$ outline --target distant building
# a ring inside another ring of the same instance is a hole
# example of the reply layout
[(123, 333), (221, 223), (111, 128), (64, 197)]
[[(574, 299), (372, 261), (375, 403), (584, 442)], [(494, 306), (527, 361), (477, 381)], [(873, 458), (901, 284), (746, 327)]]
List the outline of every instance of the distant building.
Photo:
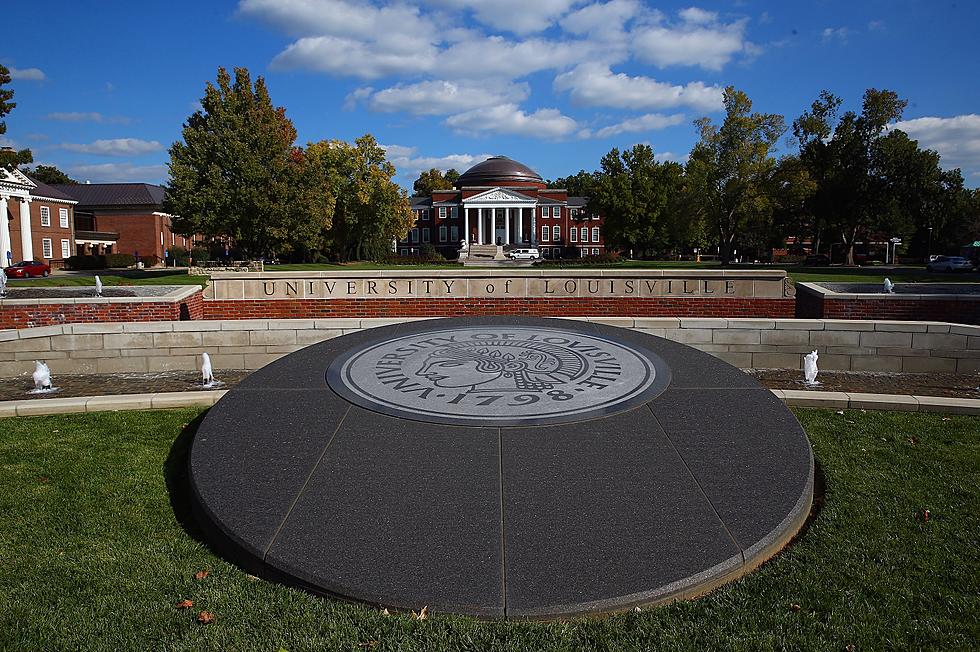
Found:
[(176, 245), (189, 250), (192, 245), (191, 239), (173, 233), (171, 223), (171, 215), (163, 211), (165, 189), (158, 185), (143, 183), (103, 183), (99, 184), (56, 185), (56, 189), (76, 200), (76, 240), (84, 254), (121, 253), (133, 254), (154, 263), (165, 260), (165, 252)]
[(436, 191), (429, 197), (413, 197), (411, 201), (416, 222), (408, 237), (398, 244), (399, 253), (406, 255), (417, 254), (423, 245), (431, 245), (447, 256), (454, 256), (463, 239), (472, 244), (498, 244), (510, 248), (522, 245), (538, 247), (543, 257), (552, 258), (597, 255), (605, 252), (603, 221), (600, 215), (588, 215), (585, 210), (587, 198), (569, 197), (566, 189), (549, 189), (541, 177), (527, 166), (503, 156), (495, 156), (475, 165), (460, 176), (453, 190)]
[(53, 187), (43, 183), (16, 169), (10, 170), (0, 167), (0, 256), (4, 266), (23, 260), (40, 260), (57, 267), (61, 265), (64, 259), (72, 255), (75, 249), (74, 228), (74, 209), (77, 202), (70, 196)]

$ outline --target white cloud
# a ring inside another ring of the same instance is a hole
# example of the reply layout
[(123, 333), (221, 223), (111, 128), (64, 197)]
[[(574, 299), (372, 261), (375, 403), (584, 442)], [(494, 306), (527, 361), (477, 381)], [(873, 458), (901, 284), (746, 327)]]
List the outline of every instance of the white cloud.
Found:
[(370, 40), (410, 37), (431, 42), (438, 28), (429, 20), (422, 16), (419, 9), (410, 5), (397, 3), (379, 7), (367, 2), (348, 2), (344, 0), (242, 0), (238, 7), (239, 14), (253, 17), (276, 26), (294, 36), (308, 36), (331, 35)]
[(150, 141), (132, 138), (120, 138), (116, 139), (100, 139), (88, 144), (74, 143), (63, 143), (60, 148), (70, 151), (108, 156), (136, 156), (162, 150), (164, 145), (157, 141)]
[(545, 139), (559, 139), (580, 130), (575, 120), (562, 114), (559, 110), (550, 108), (540, 109), (532, 113), (527, 113), (514, 104), (504, 104), (496, 106), (481, 108), (451, 116), (444, 122), (458, 132), (471, 133), (486, 133), (519, 135)]
[(154, 165), (140, 166), (129, 163), (107, 163), (106, 164), (78, 165), (67, 169), (71, 176), (82, 181), (90, 181), (94, 183), (129, 182), (141, 182), (154, 183), (161, 182), (166, 179), (168, 172), (167, 165)]
[(609, 48), (601, 44), (583, 40), (557, 39), (532, 39), (521, 41), (511, 41), (498, 36), (477, 40), (464, 41), (453, 45), (440, 54), (437, 71), (448, 76), (471, 78), (477, 75), (481, 78), (494, 77), (509, 79), (520, 78), (538, 71), (564, 68), (580, 62), (598, 58), (604, 59), (610, 55)]
[(434, 168), (444, 172), (450, 169), (455, 169), (461, 173), (465, 171), (477, 163), (489, 158), (492, 154), (450, 154), (442, 156), (424, 156), (418, 154), (417, 148), (398, 145), (381, 145), (386, 151), (389, 161), (393, 163), (398, 171), (398, 176), (407, 179), (411, 184), (420, 172)]
[(560, 21), (561, 27), (568, 33), (579, 35), (584, 35), (605, 40), (624, 39), (625, 24), (643, 12), (643, 6), (636, 0), (610, 0), (609, 2), (590, 4), (567, 15)]
[(980, 173), (980, 114), (965, 114), (949, 118), (933, 117), (924, 117), (897, 122), (890, 127), (900, 129), (919, 142), (920, 147), (936, 150), (941, 156), (941, 164), (948, 169), (956, 167), (961, 168), (966, 176), (974, 176)]
[(641, 60), (663, 67), (680, 65), (700, 67), (711, 70), (719, 70), (744, 48), (744, 34), (748, 19), (740, 19), (730, 23), (721, 22), (716, 13), (690, 8), (680, 12), (680, 23), (666, 24), (660, 21), (634, 29), (632, 46), (635, 55)]
[(828, 27), (822, 30), (821, 35), (823, 42), (838, 41), (842, 43), (846, 43), (850, 32), (849, 28), (843, 27), (834, 28)]
[(442, 115), (462, 112), (476, 108), (523, 101), (530, 95), (529, 85), (490, 80), (476, 81), (461, 81), (433, 80), (406, 85), (401, 84), (374, 92), (369, 88), (356, 90), (348, 96), (348, 103), (363, 101), (374, 111), (385, 112), (406, 112), (421, 115)]
[(67, 122), (92, 122), (101, 123), (124, 124), (131, 122), (129, 118), (122, 116), (107, 116), (97, 112), (54, 112), (46, 115), (45, 118), (49, 120)]
[(678, 155), (672, 152), (667, 151), (660, 153), (654, 155), (654, 160), (661, 163), (666, 162), (673, 162), (685, 164), (689, 158), (689, 154)]
[(592, 133), (585, 132), (579, 135), (584, 137), (605, 138), (625, 133), (637, 133), (662, 129), (671, 126), (681, 124), (686, 121), (682, 114), (667, 115), (654, 113), (625, 120), (619, 123), (602, 128)]
[(270, 65), (273, 69), (305, 69), (341, 76), (352, 76), (368, 79), (391, 75), (414, 74), (428, 71), (434, 67), (437, 52), (434, 47), (425, 46), (420, 50), (407, 52), (393, 47), (391, 43), (379, 48), (376, 43), (333, 36), (303, 37), (291, 44), (273, 59)]
[(8, 67), (11, 79), (16, 80), (42, 81), (46, 79), (45, 73), (40, 69), (36, 67), (21, 69), (11, 66)]
[(556, 92), (568, 91), (573, 102), (588, 106), (604, 106), (639, 110), (669, 108), (681, 106), (688, 106), (700, 111), (715, 111), (722, 107), (723, 89), (716, 85), (708, 86), (701, 82), (690, 82), (684, 86), (667, 84), (648, 77), (627, 75), (622, 73), (614, 74), (606, 65), (598, 63), (586, 63), (556, 77), (553, 85)]
[(427, 4), (459, 10), (470, 10), (478, 21), (494, 29), (506, 31), (521, 35), (542, 31), (548, 28), (561, 16), (574, 6), (581, 3), (582, 0), (498, 0), (489, 3), (485, 0), (429, 0)]

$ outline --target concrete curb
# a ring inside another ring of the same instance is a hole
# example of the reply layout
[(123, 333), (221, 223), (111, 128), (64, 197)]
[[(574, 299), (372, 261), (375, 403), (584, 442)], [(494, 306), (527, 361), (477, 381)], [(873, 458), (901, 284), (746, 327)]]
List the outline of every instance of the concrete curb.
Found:
[(210, 407), (225, 394), (227, 390), (201, 391), (96, 396), (22, 400), (0, 402), (0, 417), (28, 416), (109, 411), (166, 409), (201, 406)]
[[(33, 416), (56, 414), (128, 410), (150, 410), (200, 406), (207, 407), (214, 405), (228, 390), (94, 396), (68, 398), (34, 399), (0, 402), (0, 417)], [(773, 389), (772, 393), (789, 406), (837, 409), (860, 409), (890, 411), (944, 413), (980, 416), (980, 399), (949, 398), (943, 397)]]

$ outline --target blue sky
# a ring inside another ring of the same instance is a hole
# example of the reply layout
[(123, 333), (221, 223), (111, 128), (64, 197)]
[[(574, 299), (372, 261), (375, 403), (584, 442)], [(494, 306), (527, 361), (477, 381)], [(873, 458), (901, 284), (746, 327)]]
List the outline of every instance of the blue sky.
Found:
[(218, 66), (244, 66), (267, 79), (275, 104), (285, 106), (302, 143), (324, 139), (352, 139), (369, 131), (385, 146), (400, 172), (397, 180), (408, 188), (421, 169), (432, 167), (464, 169), (488, 155), (503, 154), (523, 161), (548, 179), (598, 167), (600, 157), (611, 148), (647, 142), (661, 158), (683, 160), (697, 138), (691, 121), (705, 114), (719, 120), (721, 89), (730, 83), (748, 92), (757, 110), (784, 114), (789, 125), (825, 87), (845, 99), (845, 107), (858, 109), (864, 88), (891, 88), (910, 101), (901, 126), (923, 145), (939, 150), (947, 167), (962, 167), (969, 186), (980, 185), (980, 91), (975, 72), (980, 50), (974, 31), (980, 23), (980, 2), (935, 0), (764, 2), (757, 0), (670, 3), (635, 0), (374, 0), (242, 0), (238, 2), (172, 2), (12, 3), (1, 11), (6, 25), (0, 60), (12, 70), (18, 107), (7, 117), (8, 131), (1, 144), (32, 148), (36, 162), (55, 164), (81, 180), (165, 182), (167, 152)]

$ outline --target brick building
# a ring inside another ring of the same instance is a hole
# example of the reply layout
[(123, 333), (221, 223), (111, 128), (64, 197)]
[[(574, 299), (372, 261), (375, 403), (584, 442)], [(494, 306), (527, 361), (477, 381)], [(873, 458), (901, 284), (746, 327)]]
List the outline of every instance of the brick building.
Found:
[(498, 244), (507, 249), (523, 245), (537, 247), (543, 257), (550, 258), (597, 255), (605, 252), (602, 217), (585, 212), (586, 198), (569, 196), (566, 189), (549, 189), (541, 177), (527, 166), (506, 157), (496, 156), (476, 164), (460, 176), (455, 189), (435, 191), (430, 197), (412, 197), (412, 209), (416, 216), (416, 222), (408, 237), (398, 244), (399, 253), (406, 255), (417, 253), (422, 245), (430, 244), (449, 257), (454, 257), (464, 239), (471, 244)]
[(0, 257), (4, 266), (24, 260), (37, 260), (58, 266), (74, 252), (74, 211), (77, 201), (56, 188), (43, 183), (16, 169), (0, 168)]
[(190, 250), (193, 241), (172, 232), (171, 216), (163, 211), (165, 189), (158, 185), (143, 183), (103, 183), (96, 184), (60, 185), (54, 187), (77, 201), (77, 216), (76, 231), (80, 254), (123, 253), (138, 255), (145, 261), (153, 263), (165, 260), (165, 252), (176, 245)]

